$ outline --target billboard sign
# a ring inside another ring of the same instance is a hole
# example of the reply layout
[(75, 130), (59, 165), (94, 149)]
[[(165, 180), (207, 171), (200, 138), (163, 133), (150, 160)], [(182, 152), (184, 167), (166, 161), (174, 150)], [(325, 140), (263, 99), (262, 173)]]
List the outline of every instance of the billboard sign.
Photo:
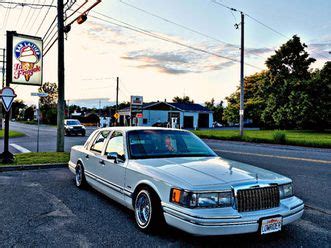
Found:
[(13, 37), (12, 58), (12, 69), (11, 82), (9, 83), (16, 84), (20, 84), (40, 86), (42, 84), (43, 66), (43, 42), (41, 38), (23, 35), (14, 33)]
[(141, 96), (131, 96), (131, 105), (141, 105), (139, 106), (143, 105), (143, 97)]

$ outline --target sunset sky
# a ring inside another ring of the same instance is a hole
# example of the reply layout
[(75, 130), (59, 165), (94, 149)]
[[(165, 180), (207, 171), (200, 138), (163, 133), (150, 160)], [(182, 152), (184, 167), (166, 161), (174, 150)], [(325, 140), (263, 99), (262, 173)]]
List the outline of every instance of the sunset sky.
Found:
[[(175, 96), (187, 95), (200, 104), (214, 97), (217, 101), (223, 99), (234, 91), (239, 83), (239, 58), (240, 30), (235, 29), (234, 24), (240, 22), (240, 14), (229, 10), (209, 0), (163, 0), (104, 0), (90, 14), (87, 21), (81, 25), (74, 23), (65, 43), (66, 82), (65, 95), (71, 102), (78, 99), (92, 99), (88, 103), (98, 105), (98, 98), (102, 99), (102, 105), (114, 102), (115, 96), (116, 77), (120, 76), (120, 101), (128, 101), (130, 95), (143, 95), (145, 102), (167, 99), (169, 101)], [(274, 32), (250, 18), (246, 17), (245, 30), (246, 62), (244, 75), (249, 75), (265, 68), (264, 63), (266, 58), (292, 35), (297, 34), (309, 47), (309, 51), (317, 60), (312, 67), (318, 68), (331, 58), (331, 20), (329, 16), (331, 1), (326, 0), (260, 1), (218, 0), (222, 3), (243, 11), (281, 34)], [(10, 30), (43, 37), (48, 27), (56, 15), (56, 8), (51, 8), (43, 25), (40, 24), (48, 8), (37, 10), (19, 7), (9, 10), (0, 6), (0, 20), (5, 20), (0, 26), (3, 35), (0, 41), (0, 48), (5, 47), (5, 31)], [(57, 82), (57, 47), (56, 44), (44, 58), (44, 81)], [(166, 39), (179, 43), (175, 44), (148, 36), (92, 17), (92, 15), (115, 23), (119, 23), (100, 15), (100, 13), (151, 32)], [(13, 85), (19, 98), (29, 103), (36, 102), (29, 94), (36, 91), (37, 87)], [(231, 60), (200, 52), (178, 44), (190, 46), (233, 59)], [(51, 4), (52, 0), (21, 0), (25, 2), (46, 3)], [(166, 19), (161, 19), (134, 8), (136, 7)], [(195, 31), (190, 31), (168, 21), (170, 20)], [(74, 9), (85, 1), (79, 0), (73, 8)]]

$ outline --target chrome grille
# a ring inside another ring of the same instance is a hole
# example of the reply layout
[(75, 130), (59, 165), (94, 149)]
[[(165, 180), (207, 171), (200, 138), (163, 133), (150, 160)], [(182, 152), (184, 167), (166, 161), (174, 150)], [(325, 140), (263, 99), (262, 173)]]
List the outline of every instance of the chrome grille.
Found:
[(239, 190), (237, 192), (237, 208), (239, 212), (244, 212), (253, 211), (272, 208), (280, 206), (279, 205), (279, 200), (280, 202), (278, 186), (271, 186), (269, 187), (265, 187), (249, 189)]

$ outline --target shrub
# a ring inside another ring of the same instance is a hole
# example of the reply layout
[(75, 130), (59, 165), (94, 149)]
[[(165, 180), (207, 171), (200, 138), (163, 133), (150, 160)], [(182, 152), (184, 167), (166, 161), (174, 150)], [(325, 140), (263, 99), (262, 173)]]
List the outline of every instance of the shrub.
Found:
[(273, 139), (275, 143), (282, 144), (286, 144), (286, 134), (284, 132), (280, 131), (276, 131), (274, 132), (273, 133)]

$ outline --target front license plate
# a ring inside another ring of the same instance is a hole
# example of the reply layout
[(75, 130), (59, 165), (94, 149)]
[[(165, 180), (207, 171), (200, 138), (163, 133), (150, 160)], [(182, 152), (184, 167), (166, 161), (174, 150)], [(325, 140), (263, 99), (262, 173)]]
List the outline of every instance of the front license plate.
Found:
[(282, 217), (272, 217), (274, 218), (264, 219), (262, 220), (261, 225), (261, 234), (266, 234), (281, 231), (282, 223)]

